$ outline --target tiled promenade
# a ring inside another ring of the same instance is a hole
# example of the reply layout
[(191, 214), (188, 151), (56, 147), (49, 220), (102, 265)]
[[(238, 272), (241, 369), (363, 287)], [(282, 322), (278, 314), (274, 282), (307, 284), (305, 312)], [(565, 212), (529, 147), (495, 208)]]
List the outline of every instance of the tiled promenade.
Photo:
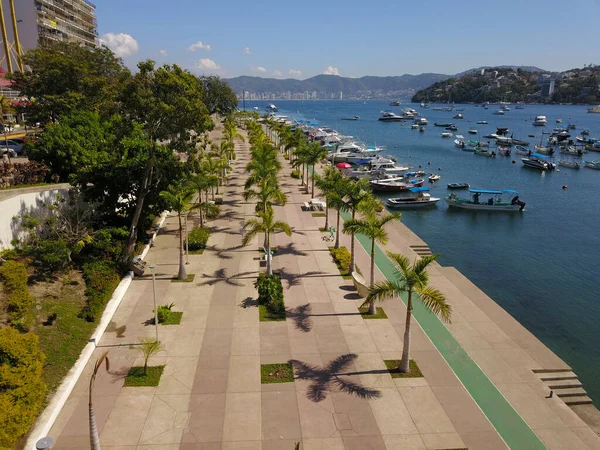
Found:
[[(148, 275), (134, 280), (114, 318), (114, 324), (102, 339), (97, 354), (110, 348), (111, 374), (101, 372), (96, 381), (95, 406), (103, 450), (273, 450), (292, 450), (298, 441), (304, 450), (431, 449), (460, 448), (494, 450), (508, 447), (428, 336), (414, 321), (412, 350), (425, 378), (392, 379), (384, 368), (383, 359), (400, 359), (405, 309), (398, 298), (382, 304), (390, 320), (363, 320), (356, 308), (360, 303), (350, 282), (341, 279), (318, 229), (325, 221), (299, 208), (309, 197), (289, 175), (289, 166), (285, 163), (281, 182), (289, 200), (284, 207), (275, 207), (277, 218), (288, 222), (296, 231), (291, 238), (279, 233), (274, 238), (278, 251), (273, 263), (284, 279), (285, 301), (290, 313), (286, 322), (259, 322), (253, 283), (259, 271), (257, 244), (241, 247), (241, 226), (254, 212), (254, 206), (241, 198), (245, 176), (243, 169), (248, 160), (248, 144), (238, 143), (234, 174), (225, 192), (221, 218), (212, 222), (213, 232), (204, 255), (190, 255), (187, 271), (196, 275), (193, 283), (170, 283), (170, 277), (177, 272), (178, 252), (175, 218), (169, 219), (146, 260), (157, 265), (157, 293), (160, 304), (175, 302), (175, 310), (184, 311), (181, 326), (160, 326), (159, 337), (167, 349), (151, 360), (152, 365), (167, 364), (160, 385), (155, 388), (123, 387), (123, 377), (131, 365), (142, 363), (138, 352), (128, 347), (140, 337), (154, 335), (154, 326), (145, 324), (153, 315), (152, 281)], [(531, 369), (566, 367), (562, 362), (455, 269), (435, 265), (430, 271), (432, 283), (444, 292), (453, 308), (452, 323), (446, 328), (516, 412), (539, 439), (540, 447), (515, 446), (511, 448), (600, 449), (600, 439), (558, 397), (545, 398), (549, 391)], [(89, 449), (87, 399), (90, 363), (49, 434), (57, 440), (56, 449)], [(280, 384), (260, 385), (260, 364), (286, 362), (291, 359), (316, 367), (309, 380)], [(411, 246), (424, 243), (400, 223), (391, 227), (388, 249), (417, 257)], [(376, 391), (379, 397), (366, 398), (339, 390), (337, 381), (352, 384), (358, 393)], [(367, 274), (369, 255), (357, 244), (357, 265)], [(342, 355), (350, 355), (344, 369), (336, 369), (331, 361)], [(342, 235), (342, 244), (349, 247), (349, 238)]]

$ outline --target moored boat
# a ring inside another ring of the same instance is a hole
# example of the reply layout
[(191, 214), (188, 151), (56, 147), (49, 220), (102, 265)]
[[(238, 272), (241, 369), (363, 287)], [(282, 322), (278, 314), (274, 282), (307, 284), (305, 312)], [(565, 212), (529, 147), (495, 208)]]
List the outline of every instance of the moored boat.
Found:
[(432, 198), (428, 192), (430, 188), (422, 187), (415, 187), (407, 189), (412, 195), (395, 198), (389, 198), (386, 202), (387, 206), (391, 208), (402, 209), (422, 208), (435, 205), (441, 198)]
[(460, 135), (456, 135), (456, 139), (454, 140), (455, 146), (462, 149), (465, 148), (465, 143), (464, 136)]
[(525, 167), (533, 168), (540, 170), (554, 170), (557, 166), (551, 162), (549, 156), (543, 154), (537, 153), (533, 153), (526, 158), (521, 158), (522, 161)]
[(570, 168), (574, 169), (579, 170), (581, 166), (578, 162), (574, 161), (563, 160), (559, 160), (558, 163), (558, 165), (563, 167)]
[(477, 134), (478, 132), (479, 131), (475, 129), (472, 129), (468, 130), (468, 133), (471, 134)]
[(341, 119), (344, 120), (353, 120), (351, 121), (359, 120), (360, 118), (360, 116), (356, 115), (355, 116), (344, 118)]
[(447, 185), (447, 189), (465, 189), (470, 187), (471, 186), (467, 183), (450, 183), (448, 184)]
[(399, 101), (390, 101), (389, 104), (389, 106), (400, 106), (401, 104), (401, 102)]
[(491, 114), (498, 115), (504, 115), (505, 113), (505, 111), (501, 109), (495, 111)]
[(437, 174), (433, 174), (432, 172), (428, 178), (428, 179), (430, 182), (434, 182), (440, 180), (441, 178), (441, 176)]
[(452, 137), (453, 135), (453, 133), (449, 132), (443, 132), (442, 134), (441, 132), (441, 137), (446, 138)]
[(442, 127), (444, 128), (449, 127), (453, 125), (452, 123), (440, 123), (436, 122), (435, 121), (434, 126), (438, 127)]
[(600, 170), (600, 160), (595, 160), (597, 161), (583, 161), (584, 165), (584, 167), (591, 168), (596, 170)]
[(508, 157), (509, 156), (511, 156), (511, 149), (508, 147), (503, 147), (501, 146), (497, 148), (500, 155)]
[(547, 124), (547, 120), (546, 116), (542, 115), (539, 115), (535, 117), (536, 118), (532, 121), (532, 125), (535, 126), (544, 126)]
[(371, 189), (374, 191), (387, 192), (399, 192), (408, 191), (410, 188), (422, 186), (425, 182), (422, 180), (408, 180), (403, 177), (393, 177), (395, 178), (383, 179), (371, 180), (370, 183)]
[(266, 106), (266, 110), (270, 112), (276, 112), (278, 111), (278, 107), (273, 104), (270, 104)]
[[(520, 200), (517, 191), (511, 190), (492, 190), (470, 189), (471, 198), (467, 199), (459, 198), (456, 193), (450, 194), (445, 200), (449, 207), (461, 209), (497, 212), (505, 211), (510, 212), (522, 211), (526, 204)], [(480, 197), (482, 194), (487, 195), (491, 195), (487, 202), (480, 203)], [(510, 201), (505, 201), (502, 197), (508, 195), (514, 196)]]
[(496, 153), (494, 151), (486, 150), (480, 148), (476, 148), (474, 151), (475, 156), (476, 155), (495, 158), (496, 157)]
[(378, 119), (379, 121), (392, 122), (402, 121), (405, 120), (403, 117), (389, 111), (383, 111), (382, 110), (381, 115)]
[(480, 121), (475, 122), (478, 124), (488, 124), (488, 122), (484, 120)]
[(527, 149), (524, 147), (520, 145), (516, 145), (515, 148), (516, 153), (520, 155), (527, 156), (531, 155), (532, 151)]
[(587, 112), (590, 113), (600, 113), (600, 105), (593, 107), (588, 109)]

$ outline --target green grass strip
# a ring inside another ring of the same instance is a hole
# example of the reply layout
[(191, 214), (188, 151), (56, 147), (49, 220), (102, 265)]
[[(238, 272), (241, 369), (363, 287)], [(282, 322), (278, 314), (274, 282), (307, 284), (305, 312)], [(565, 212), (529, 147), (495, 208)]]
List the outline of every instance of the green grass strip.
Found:
[(373, 314), (369, 314), (369, 308), (367, 307), (358, 308), (358, 309), (363, 319), (387, 319), (388, 317), (382, 307), (376, 307), (376, 313), (372, 315)]
[(127, 376), (126, 375), (124, 386), (134, 387), (147, 386), (158, 386), (162, 374), (165, 366), (161, 365), (162, 366), (150, 366), (146, 369), (148, 374), (144, 375), (143, 370), (143, 366), (135, 366), (130, 369)]
[(294, 373), (293, 369), (292, 364), (288, 363), (282, 363), (278, 364), (261, 364), (261, 384), (279, 383), (294, 382)]
[(284, 312), (280, 314), (274, 314), (267, 309), (266, 305), (260, 305), (258, 306), (259, 310), (259, 321), (261, 322), (278, 321), (285, 321), (286, 317), (285, 312)]

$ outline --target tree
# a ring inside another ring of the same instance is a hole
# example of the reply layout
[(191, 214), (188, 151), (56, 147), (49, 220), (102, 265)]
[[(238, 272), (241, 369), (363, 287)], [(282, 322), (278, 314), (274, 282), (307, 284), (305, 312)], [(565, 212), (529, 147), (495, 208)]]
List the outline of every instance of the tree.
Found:
[(210, 115), (217, 113), (223, 115), (232, 114), (236, 109), (238, 102), (236, 95), (226, 82), (222, 80), (219, 76), (214, 75), (212, 76), (202, 76), (200, 79), (204, 86), (203, 94), (203, 100)]
[[(343, 232), (347, 234), (361, 234), (371, 238), (371, 246), (370, 255), (371, 259), (370, 274), (370, 287), (374, 286), (375, 250), (375, 244), (378, 243), (383, 245), (387, 244), (388, 236), (384, 228), (387, 223), (392, 221), (401, 219), (401, 213), (387, 214), (380, 216), (377, 215), (376, 211), (373, 209), (365, 211), (363, 219), (351, 219), (345, 222)], [(376, 309), (374, 303), (369, 304), (369, 314), (376, 314)]]
[[(367, 179), (354, 180), (344, 177), (341, 182), (345, 184), (344, 189), (345, 195), (338, 204), (343, 212), (351, 212), (352, 218), (354, 221), (356, 213), (369, 197), (373, 197), (368, 189), (369, 187), (369, 183)], [(355, 238), (354, 233), (351, 233), (351, 260), (349, 270), (350, 275), (354, 271), (355, 263)]]
[(329, 229), (329, 209), (331, 196), (335, 191), (336, 187), (341, 181), (343, 177), (340, 171), (333, 167), (329, 166), (325, 168), (323, 176), (316, 174), (316, 185), (321, 191), (326, 203), (325, 212), (325, 229)]
[(164, 349), (161, 343), (157, 340), (153, 338), (143, 338), (139, 340), (141, 345), (138, 347), (144, 358), (144, 363), (143, 374), (147, 375), (148, 362), (150, 358)]
[(183, 280), (187, 278), (185, 267), (184, 256), (185, 255), (183, 230), (182, 217), (192, 209), (197, 207), (192, 203), (194, 195), (194, 191), (191, 190), (189, 186), (175, 186), (177, 187), (172, 187), (167, 191), (163, 191), (159, 194), (167, 203), (173, 211), (177, 213), (179, 229), (180, 245), (180, 260), (178, 278), (179, 280)]
[(313, 142), (306, 148), (305, 161), (308, 167), (312, 167), (312, 173), (311, 177), (312, 181), (311, 192), (311, 197), (314, 197), (315, 176), (315, 165), (320, 161), (327, 156), (328, 152), (326, 148), (322, 147), (318, 142)]
[[(292, 163), (292, 167), (299, 169), (301, 167), (302, 171), (301, 176), (301, 185), (304, 185), (304, 181), (305, 169), (309, 157), (308, 150), (308, 145), (306, 142), (302, 142), (297, 146), (293, 152), (294, 158)], [(306, 184), (308, 194), (308, 172)]]
[[(194, 188), (198, 193), (198, 197), (196, 205), (199, 212), (200, 226), (204, 227), (204, 219), (205, 215), (218, 212), (218, 206), (212, 202), (208, 202), (208, 190), (212, 187), (218, 184), (218, 178), (214, 175), (206, 175), (203, 173), (198, 173), (190, 179), (190, 187)], [(203, 192), (207, 193), (205, 202), (202, 197)]]
[(93, 388), (98, 371), (104, 361), (106, 367), (106, 371), (109, 372), (110, 368), (110, 363), (108, 357), (108, 351), (103, 353), (101, 357), (96, 362), (89, 383), (89, 421), (90, 443), (91, 450), (101, 450), (100, 441), (96, 423), (95, 414), (93, 406)]
[(266, 238), (266, 246), (265, 246), (267, 262), (267, 274), (272, 276), (272, 263), (270, 239), (271, 234), (277, 231), (283, 231), (286, 235), (291, 236), (292, 230), (288, 224), (282, 221), (274, 221), (274, 212), (272, 208), (267, 208), (267, 211), (259, 211), (257, 214), (259, 219), (251, 219), (246, 222), (243, 227), (247, 232), (244, 236), (242, 241), (243, 245), (247, 245), (257, 234), (265, 232)]
[(407, 307), (402, 358), (398, 370), (405, 373), (409, 371), (411, 334), (411, 322), (413, 306), (412, 296), (415, 292), (428, 310), (446, 322), (450, 322), (451, 308), (442, 293), (429, 285), (429, 278), (426, 268), (440, 256), (438, 255), (425, 256), (411, 265), (408, 258), (400, 254), (387, 252), (388, 257), (392, 260), (395, 266), (394, 279), (378, 283), (372, 286), (365, 302), (371, 307), (377, 301), (381, 301), (403, 293), (407, 293)]

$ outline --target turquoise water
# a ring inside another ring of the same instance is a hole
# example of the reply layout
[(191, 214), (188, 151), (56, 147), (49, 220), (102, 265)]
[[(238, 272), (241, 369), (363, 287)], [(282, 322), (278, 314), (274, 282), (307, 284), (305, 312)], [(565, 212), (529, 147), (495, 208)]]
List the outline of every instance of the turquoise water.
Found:
[[(388, 154), (396, 156), (400, 162), (441, 174), (442, 180), (430, 187), (433, 198), (447, 196), (446, 184), (452, 182), (469, 182), (474, 189), (516, 189), (527, 206), (522, 214), (477, 213), (451, 210), (442, 202), (432, 211), (403, 211), (403, 222), (430, 245), (433, 252), (442, 254), (439, 263), (456, 267), (533, 333), (572, 367), (596, 404), (600, 406), (600, 339), (597, 331), (600, 320), (600, 296), (597, 292), (600, 261), (600, 171), (584, 168), (578, 171), (565, 168), (545, 174), (522, 166), (519, 156), (487, 158), (457, 149), (452, 138), (440, 138), (443, 128), (433, 127), (434, 122), (454, 122), (460, 129), (456, 132), (470, 139), (467, 129), (476, 128), (480, 136), (497, 131), (495, 126), (508, 127), (515, 137), (535, 144), (540, 142), (542, 128), (531, 126), (532, 118), (541, 114), (548, 116), (547, 132), (556, 126), (556, 118), (563, 118), (562, 127), (571, 122), (578, 126), (571, 133), (573, 137), (586, 127), (595, 136), (600, 137), (600, 114), (587, 114), (585, 106), (560, 106), (526, 105), (522, 111), (513, 109), (501, 117), (492, 114), (497, 108), (490, 106), (488, 110), (470, 105), (456, 105), (465, 118), (461, 120), (451, 119), (455, 113), (420, 109), (418, 104), (405, 104), (398, 108), (381, 101), (276, 101), (281, 113), (298, 118), (314, 119), (343, 133), (357, 137), (369, 144), (386, 145)], [(425, 134), (411, 129), (409, 123), (385, 123), (377, 120), (382, 109), (400, 111), (405, 105), (419, 110), (429, 121)], [(267, 102), (247, 102), (246, 107), (260, 106), (262, 113)], [(600, 153), (588, 153), (583, 159), (600, 159)], [(359, 121), (342, 121), (341, 118), (359, 115)], [(477, 120), (487, 120), (489, 125), (475, 125)]]

